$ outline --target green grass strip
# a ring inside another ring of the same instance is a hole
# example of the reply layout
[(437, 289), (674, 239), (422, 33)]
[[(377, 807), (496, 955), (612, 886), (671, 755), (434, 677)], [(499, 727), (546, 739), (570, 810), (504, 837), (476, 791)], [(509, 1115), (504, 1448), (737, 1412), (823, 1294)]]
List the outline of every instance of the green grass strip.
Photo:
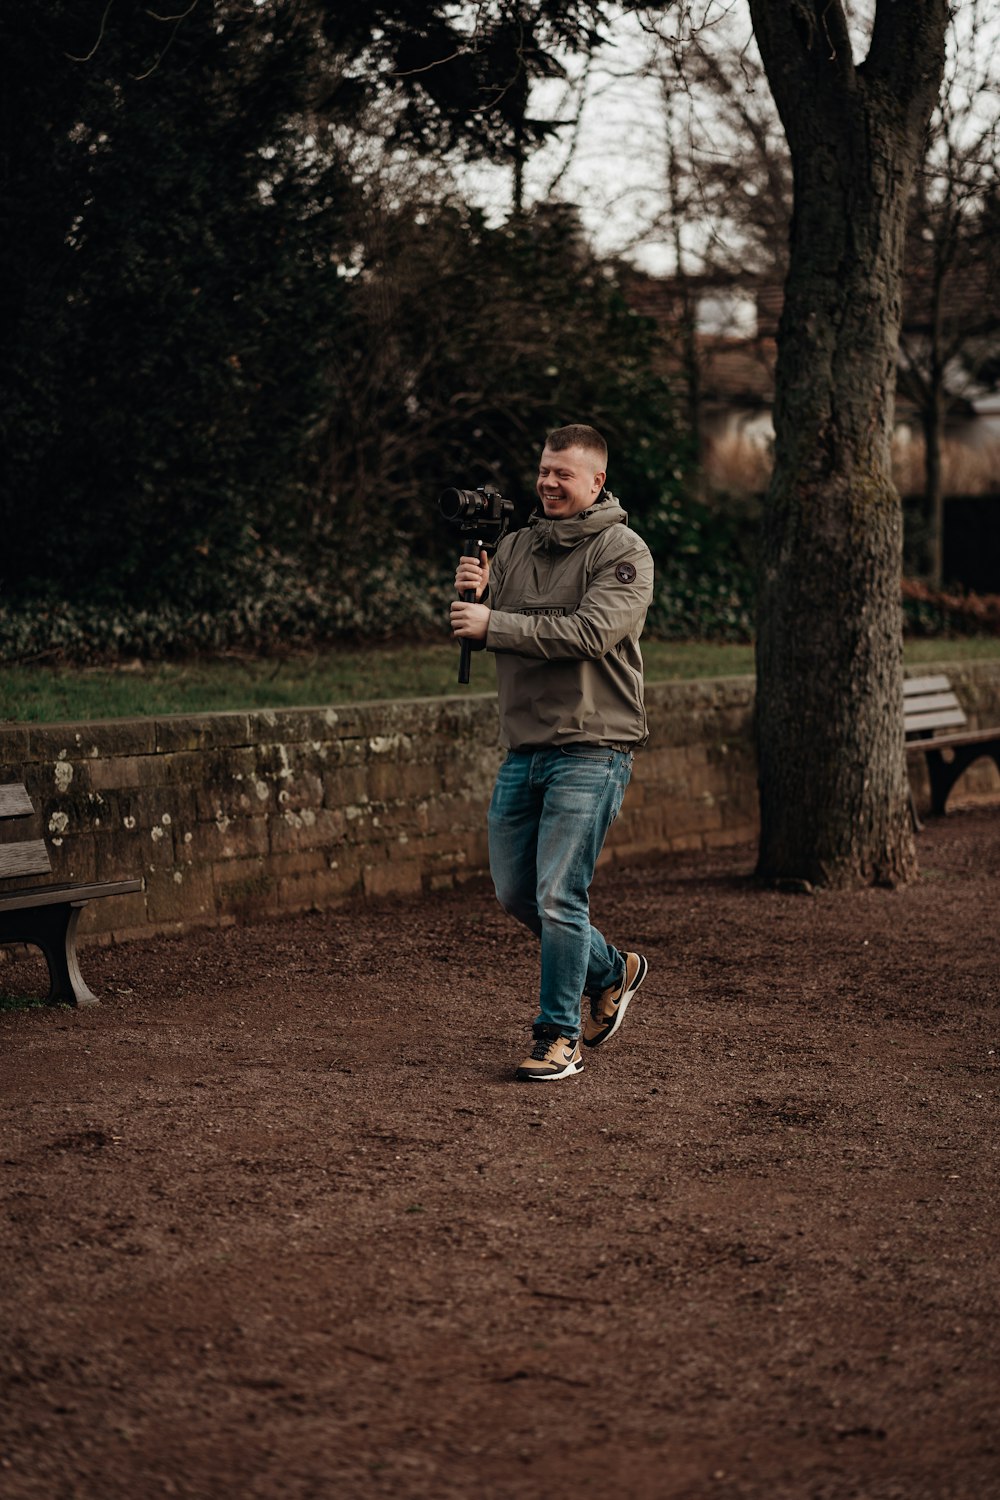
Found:
[[(470, 687), (457, 685), (458, 648), (449, 643), (414, 647), (342, 648), (282, 659), (219, 659), (97, 668), (22, 666), (0, 669), (0, 720), (24, 723), (50, 723), (266, 708), (289, 708), (388, 698), (407, 698), (494, 691), (493, 661), (487, 653), (474, 655)], [(642, 644), (648, 682), (752, 674), (755, 668), (752, 645), (647, 641)], [(906, 663), (1000, 660), (1000, 637), (916, 640), (906, 645)]]

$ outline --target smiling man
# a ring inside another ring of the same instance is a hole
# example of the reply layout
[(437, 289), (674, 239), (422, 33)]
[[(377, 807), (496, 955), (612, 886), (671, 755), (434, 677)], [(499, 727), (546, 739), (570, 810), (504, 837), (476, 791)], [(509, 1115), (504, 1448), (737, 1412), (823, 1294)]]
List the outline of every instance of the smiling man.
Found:
[[(540, 460), (536, 488), (546, 516), (552, 518), (568, 518), (595, 504), (601, 494), (606, 477), (607, 450), (605, 445), (587, 447), (580, 443), (561, 449), (551, 447), (551, 442), (558, 439), (558, 432), (546, 444)], [(593, 441), (600, 437), (593, 428), (581, 428), (580, 432), (593, 434)]]
[[(582, 1071), (581, 1045), (596, 1049), (617, 1034), (630, 1002), (647, 974), (643, 956), (616, 950), (590, 922), (589, 895), (595, 864), (630, 780), (634, 751), (647, 741), (642, 662), (638, 643), (653, 588), (653, 563), (646, 545), (627, 525), (627, 515), (605, 485), (608, 454), (603, 437), (592, 427), (576, 424), (550, 432), (541, 457), (536, 488), (541, 507), (524, 528), (503, 538), (493, 560), (462, 558), (456, 576), (456, 589), (475, 592), (476, 602), (455, 601), (450, 608), (453, 634), (496, 653), (501, 736), (508, 753), (498, 773), (489, 812), (490, 869), (500, 904), (541, 939), (540, 1007), (533, 1023), (533, 1047), (514, 1075), (524, 1082), (559, 1081)], [(581, 995), (586, 1005), (581, 1037)]]

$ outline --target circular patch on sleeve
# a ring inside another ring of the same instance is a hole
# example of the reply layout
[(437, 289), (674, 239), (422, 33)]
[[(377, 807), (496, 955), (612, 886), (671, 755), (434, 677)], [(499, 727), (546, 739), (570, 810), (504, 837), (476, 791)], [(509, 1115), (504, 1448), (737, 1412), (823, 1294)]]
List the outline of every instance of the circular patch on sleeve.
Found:
[(626, 562), (622, 562), (617, 565), (615, 572), (616, 577), (618, 581), (624, 584), (632, 583), (636, 578), (638, 572), (633, 564)]

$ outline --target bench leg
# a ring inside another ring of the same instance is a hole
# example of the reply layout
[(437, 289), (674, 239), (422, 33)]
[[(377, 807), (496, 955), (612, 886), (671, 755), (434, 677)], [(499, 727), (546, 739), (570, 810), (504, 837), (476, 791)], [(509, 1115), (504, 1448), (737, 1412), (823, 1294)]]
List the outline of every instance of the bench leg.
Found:
[(924, 825), (919, 816), (915, 798), (912, 789), (909, 791), (909, 805), (912, 827), (915, 834), (923, 831)]
[(944, 815), (947, 798), (959, 773), (956, 769), (956, 758), (949, 762), (945, 760), (943, 752), (939, 750), (929, 750), (926, 755), (926, 763), (929, 777), (931, 794), (931, 813), (935, 816)]
[(76, 950), (76, 929), (83, 906), (69, 903), (35, 908), (17, 914), (16, 934), (13, 930), (7, 940), (32, 944), (41, 950), (48, 966), (50, 985), (46, 1003), (54, 1005), (87, 1006), (100, 1003), (84, 980), (79, 967)]
[(1000, 745), (986, 743), (952, 747), (950, 760), (945, 760), (942, 750), (927, 750), (926, 759), (931, 789), (931, 810), (934, 815), (944, 815), (948, 797), (960, 775), (977, 760), (985, 756), (992, 758), (1000, 771)]
[(76, 950), (76, 930), (83, 906), (75, 905), (47, 908), (54, 915), (49, 943), (39, 943), (49, 966), (50, 988), (46, 1003), (80, 1006), (96, 1005), (100, 1002), (84, 981), (79, 965)]

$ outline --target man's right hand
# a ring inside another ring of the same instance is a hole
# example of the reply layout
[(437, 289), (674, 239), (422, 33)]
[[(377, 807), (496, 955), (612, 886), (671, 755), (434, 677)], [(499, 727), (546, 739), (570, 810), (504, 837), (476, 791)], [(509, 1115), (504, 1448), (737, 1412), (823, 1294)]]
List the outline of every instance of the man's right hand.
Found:
[(463, 556), (459, 562), (455, 579), (455, 588), (461, 596), (468, 591), (474, 591), (476, 603), (481, 599), (488, 585), (489, 575), (489, 562), (485, 550), (480, 553), (479, 559)]

